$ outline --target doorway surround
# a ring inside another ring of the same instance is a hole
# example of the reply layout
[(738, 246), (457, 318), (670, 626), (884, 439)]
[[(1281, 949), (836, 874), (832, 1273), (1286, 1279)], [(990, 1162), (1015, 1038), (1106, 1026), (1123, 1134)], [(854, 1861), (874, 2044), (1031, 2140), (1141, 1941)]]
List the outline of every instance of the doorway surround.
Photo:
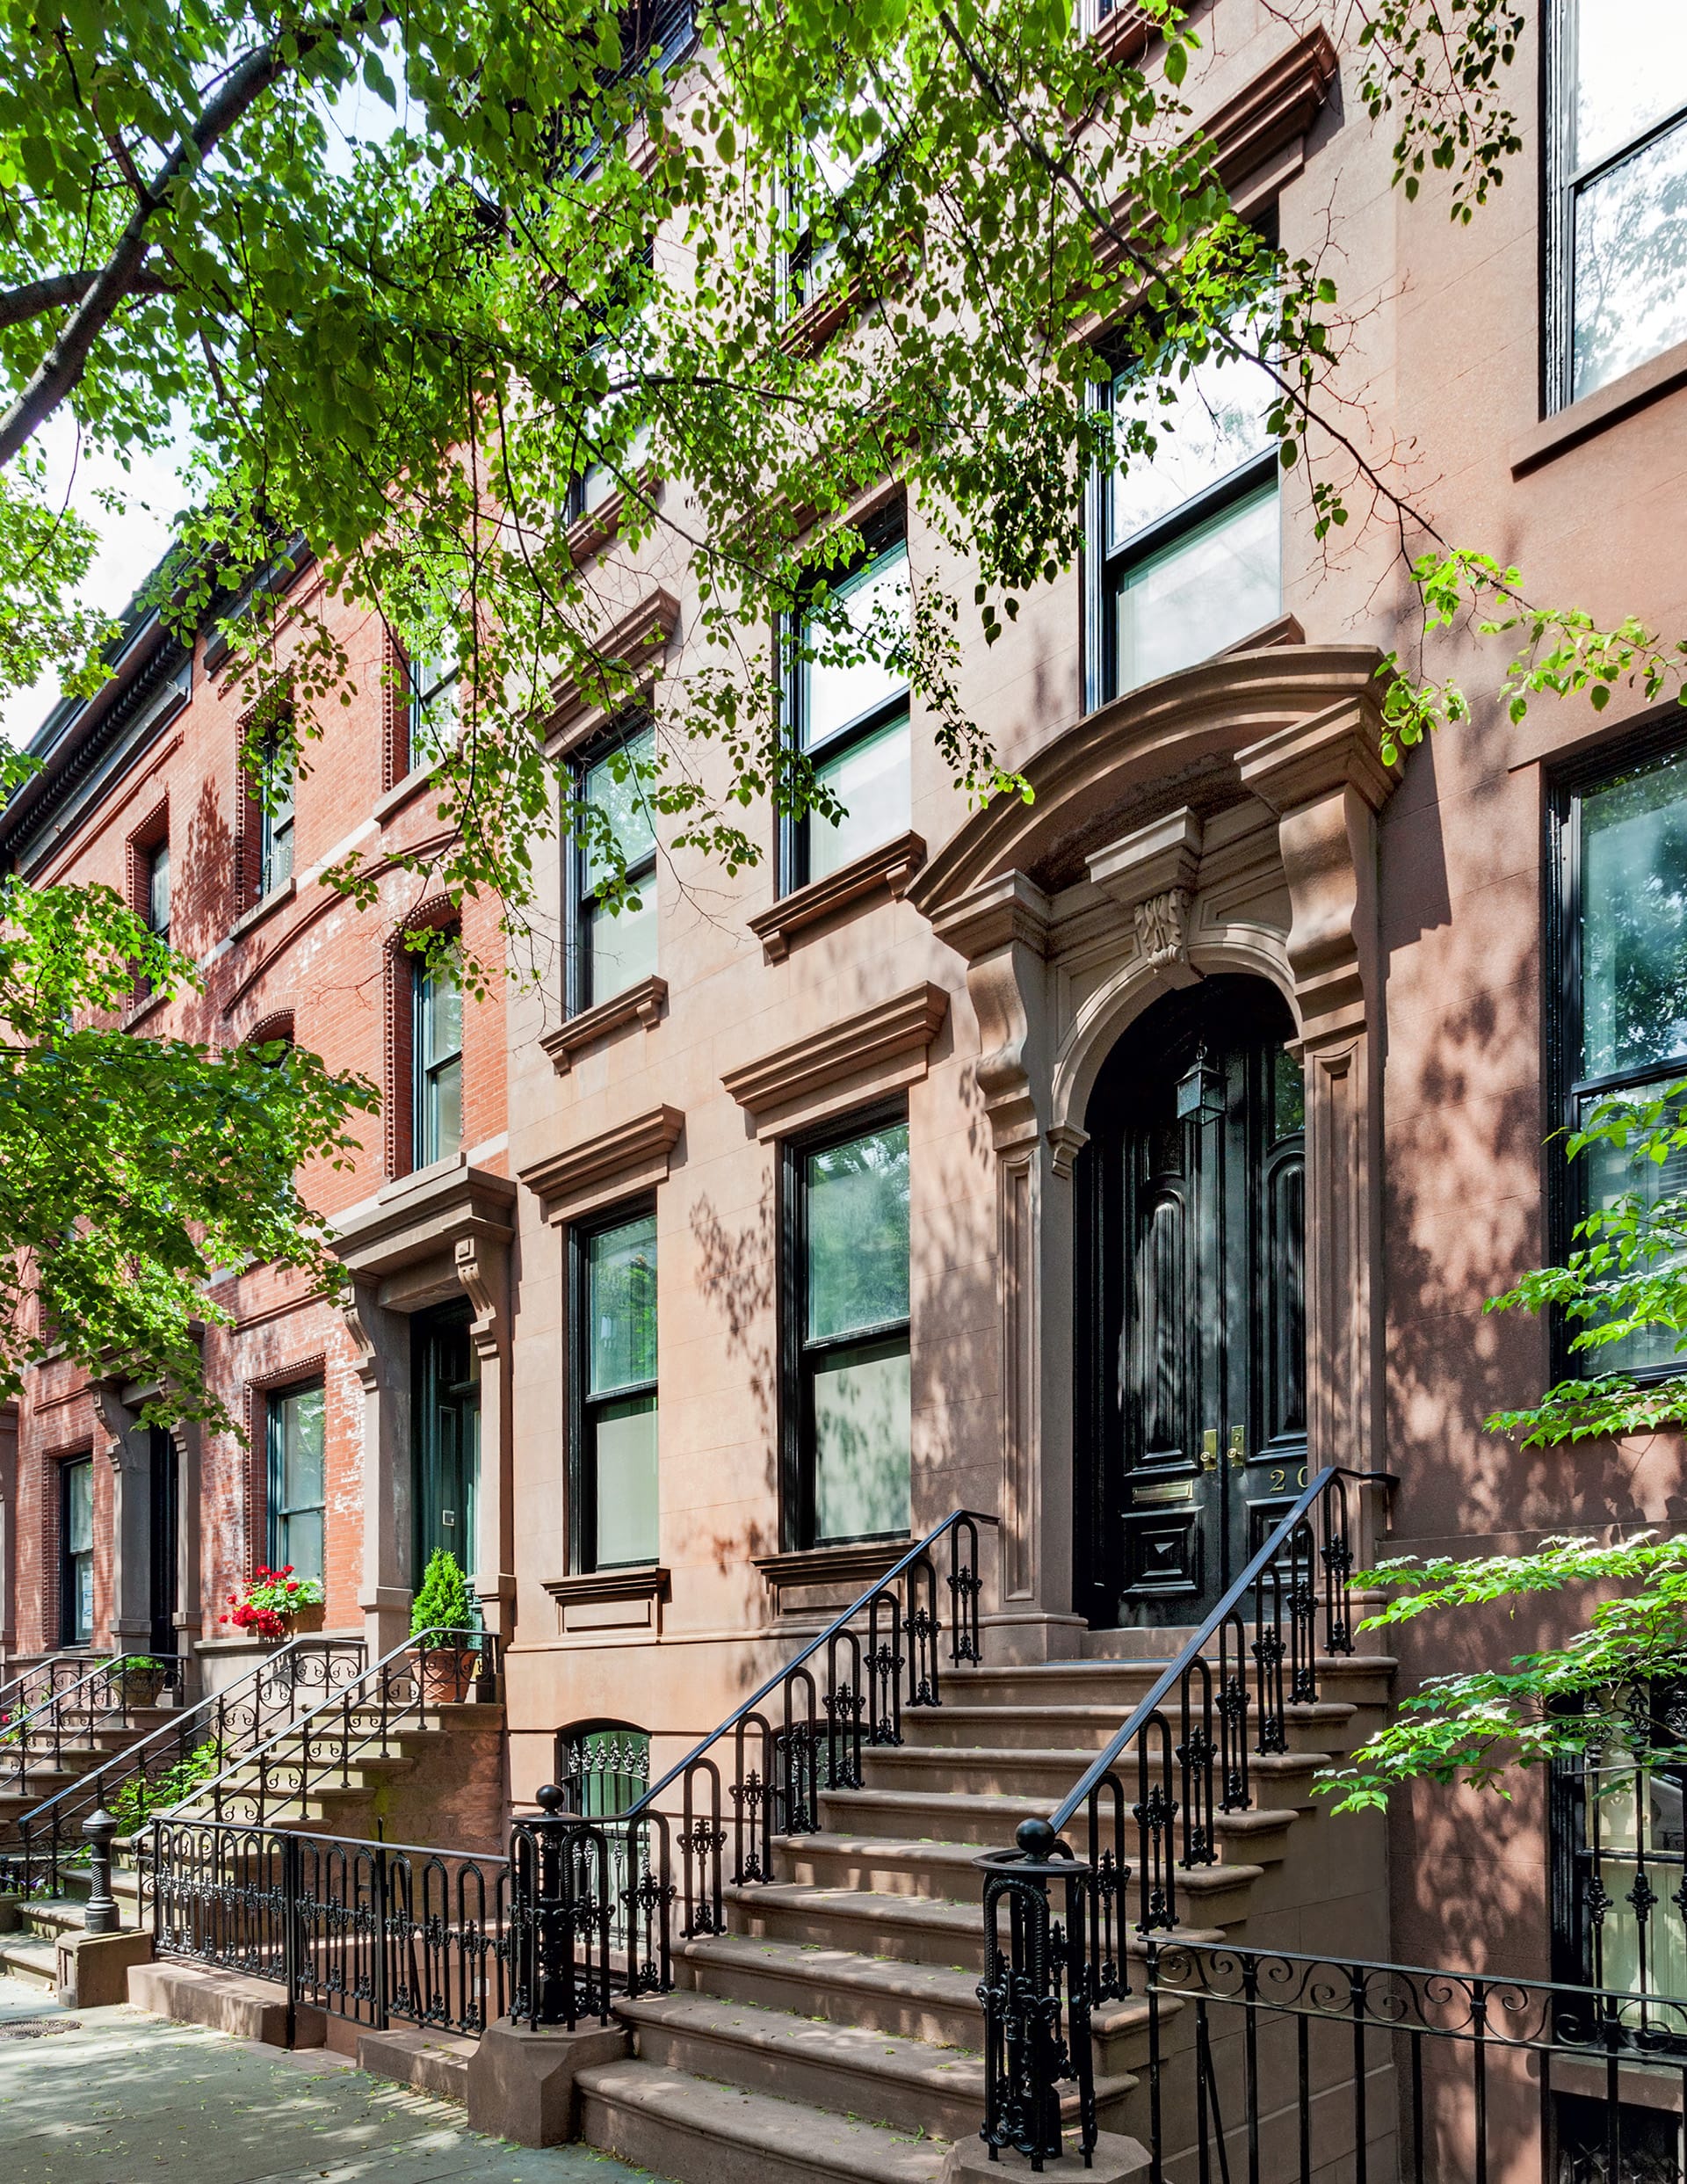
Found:
[(995, 1649), (1013, 1658), (1063, 1658), (1081, 1650), (1087, 1618), (1074, 1610), (1074, 1165), (1091, 1088), (1119, 1035), (1156, 998), (1218, 972), (1248, 973), (1273, 983), (1292, 1010), (1306, 1082), (1307, 1461), (1380, 1469), (1380, 1316), (1372, 1302), (1380, 1240), (1380, 984), (1377, 911), (1378, 816), (1396, 778), (1380, 762), (1380, 657), (1372, 648), (1291, 643), (1234, 653), (1133, 692), (1075, 722), (1023, 765), (1032, 799), (1001, 796), (970, 818), (909, 889), (938, 936), (964, 959), (980, 1046), (974, 1071), (996, 1158), (1003, 1575)]

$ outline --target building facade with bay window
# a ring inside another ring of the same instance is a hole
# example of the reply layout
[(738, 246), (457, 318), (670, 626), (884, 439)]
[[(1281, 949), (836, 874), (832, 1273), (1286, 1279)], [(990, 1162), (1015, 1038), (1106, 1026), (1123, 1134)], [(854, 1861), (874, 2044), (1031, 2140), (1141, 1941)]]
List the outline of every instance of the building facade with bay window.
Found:
[[(436, 663), (250, 820), (233, 772), (238, 709), (204, 659), (138, 629), (130, 711), (62, 710), (42, 734), (47, 771), (0, 822), (5, 849), (28, 875), (126, 874), (175, 939), (212, 961), (220, 1036), (293, 1036), (381, 1078), (385, 1114), (334, 1210), (356, 1288), (349, 1317), (243, 1273), (234, 1331), (206, 1336), (252, 1404), (250, 1448), (148, 1442), (115, 1391), (44, 1367), (21, 1404), (7, 1497), (9, 1648), (19, 1654), (154, 1628), (115, 1492), (180, 1496), (173, 1620), (214, 1663), (216, 1596), (255, 1559), (324, 1557), (329, 1625), (396, 1644), (425, 1556), (452, 1545), (500, 1636), (513, 1800), (558, 1780), (583, 1812), (615, 1814), (951, 1510), (987, 1513), (986, 1655), (999, 1662), (1154, 1656), (1213, 1608), (1309, 1476), (1334, 1463), (1391, 1479), (1368, 1503), (1375, 1553), (1507, 1554), (1553, 1535), (1675, 1525), (1687, 1489), (1678, 1435), (1540, 1452), (1483, 1430), (1565, 1369), (1564, 1331), (1483, 1303), (1567, 1249), (1579, 1213), (1623, 1190), (1675, 1191), (1676, 1173), (1566, 1164), (1560, 1145), (1596, 1100), (1687, 1077), (1687, 715), (1619, 686), (1604, 711), (1542, 698), (1516, 722), (1498, 699), (1504, 642), (1447, 635), (1473, 715), (1385, 766), (1379, 670), (1411, 637), (1408, 587), (1387, 525), (1318, 540), (1303, 478), (1270, 451), (1259, 375), (1230, 366), (1191, 374), (1154, 461), (1089, 486), (1085, 551), (988, 647), (965, 620), (970, 583), (894, 478), (853, 511), (860, 556), (816, 573), (855, 635), (834, 651), (793, 626), (756, 632), (826, 807), (793, 824), (758, 810), (760, 862), (732, 877), (674, 843), (640, 773), (675, 685), (706, 659), (690, 572), (663, 527), (626, 552), (604, 477), (583, 480), (575, 534), (609, 656), (640, 664), (638, 700), (615, 712), (565, 688), (547, 726), (561, 826), (532, 844), (545, 973), (471, 1005), (444, 950), (413, 958), (401, 933), (438, 912), (385, 893), (378, 918), (324, 903), (314, 876), (347, 828), (428, 827), (427, 750), (465, 700), (456, 671)], [(1215, 0), (1187, 88), (1239, 209), (1297, 258), (1338, 240), (1352, 330), (1340, 384), (1375, 460), (1453, 538), (1523, 567), (1531, 595), (1687, 633), (1687, 559), (1676, 550), (1687, 458), (1686, 40), (1671, 9), (1647, 8), (1648, 67), (1611, 75), (1599, 0), (1536, 4), (1516, 69), (1531, 123), (1506, 185), (1466, 228), (1390, 188), (1389, 127), (1365, 120), (1358, 57), (1258, 0)], [(1585, 1780), (1527, 1781), (1507, 1804), (1424, 1786), (1398, 1797), (1362, 1947), (1403, 1962), (1680, 1980), (1682, 1920), (1591, 1899), (1587, 1851), (1683, 1855), (1680, 1787), (1668, 1773), (1602, 1800)], [(914, 591), (941, 576), (964, 601), (956, 694), (1032, 793), (968, 809), (898, 650)], [(1517, 1644), (1500, 1618), (1403, 1628), (1395, 1689)], [(80, 806), (69, 750), (118, 752)], [(805, 245), (790, 302), (809, 313), (826, 261)], [(1126, 415), (1136, 394), (1123, 367), (1097, 397)], [(1658, 1345), (1622, 1360), (1645, 1375), (1678, 1368)], [(228, 854), (197, 816), (214, 783)], [(612, 838), (627, 885), (603, 891)]]

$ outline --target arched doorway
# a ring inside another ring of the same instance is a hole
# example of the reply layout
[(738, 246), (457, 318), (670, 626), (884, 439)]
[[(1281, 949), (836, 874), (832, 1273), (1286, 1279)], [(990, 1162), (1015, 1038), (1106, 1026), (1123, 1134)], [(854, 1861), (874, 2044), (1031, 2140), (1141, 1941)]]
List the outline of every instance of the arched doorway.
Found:
[(1294, 1029), (1285, 1001), (1263, 980), (1221, 975), (1156, 1002), (1122, 1036), (1098, 1075), (1084, 1118), (1088, 1138), (1075, 1165), (1075, 1603), (1094, 1625), (1191, 1623), (1214, 1603), (1304, 1479), (1307, 1461), (1304, 1281), (1304, 1096), (1301, 1067), (1285, 1048)]

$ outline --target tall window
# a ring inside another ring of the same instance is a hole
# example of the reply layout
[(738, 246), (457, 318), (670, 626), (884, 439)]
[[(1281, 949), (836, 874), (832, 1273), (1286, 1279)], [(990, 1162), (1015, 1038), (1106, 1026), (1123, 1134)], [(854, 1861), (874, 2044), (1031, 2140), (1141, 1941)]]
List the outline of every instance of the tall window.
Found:
[(901, 1535), (908, 1531), (910, 1510), (909, 1184), (908, 1124), (900, 1120), (786, 1148), (789, 1252), (786, 1350), (787, 1493), (798, 1545)]
[(449, 949), (428, 960), (417, 960), (415, 971), (415, 1034), (416, 1079), (415, 1163), (419, 1168), (452, 1156), (460, 1149), (462, 1134), (462, 989), (460, 966), (454, 950)]
[(1126, 372), (1115, 381), (1108, 396), (1119, 427), (1140, 416), (1155, 436), (1155, 451), (1097, 481), (1098, 606), (1095, 633), (1099, 699), (1113, 696), (1220, 652), (1275, 619), (1281, 612), (1280, 518), (1276, 449), (1265, 429), (1270, 386), (1257, 366), (1216, 357), (1192, 370), (1169, 406), (1161, 403), (1148, 383)]
[(603, 369), (610, 391), (593, 412), (590, 432), (593, 447), (571, 482), (567, 511), (569, 524), (576, 523), (619, 495), (647, 466), (655, 432), (644, 408), (638, 378), (653, 349), (654, 330), (649, 310), (632, 308), (653, 276), (654, 251), (648, 244), (636, 261), (637, 289), (630, 275), (619, 300), (612, 296), (603, 306), (605, 330), (590, 348), (591, 361)]
[[(574, 1012), (610, 999), (654, 974), (656, 964), (656, 840), (647, 774), (655, 755), (655, 728), (648, 726), (626, 732), (614, 745), (577, 769), (577, 796), (588, 810), (584, 836), (575, 846)], [(605, 836), (612, 838), (624, 860), (631, 894), (618, 909), (598, 900), (598, 891), (614, 864)]]
[(460, 731), (460, 665), (454, 651), (441, 650), (418, 653), (410, 657), (408, 667), (409, 713), (409, 764), (413, 768), (431, 764), (455, 744)]
[(264, 738), (261, 762), (262, 799), (259, 896), (264, 897), (292, 877), (294, 862), (294, 788), (286, 733), (278, 727)]
[(291, 1564), (297, 1577), (322, 1580), (324, 1570), (325, 1485), (324, 1460), (324, 1389), (319, 1382), (270, 1395), (267, 1404), (268, 1521), (267, 1553), (272, 1568)]
[(1687, 12), (1676, 0), (1559, 0), (1553, 73), (1554, 112), (1549, 226), (1555, 281), (1549, 304), (1548, 407), (1579, 400), (1687, 337)]
[(170, 932), (170, 861), (169, 840), (165, 837), (145, 852), (145, 919), (149, 931), (160, 940), (168, 943)]
[(582, 1571), (652, 1564), (658, 1556), (658, 1441), (655, 1217), (649, 1210), (605, 1226), (576, 1230), (574, 1249), (576, 1421), (571, 1528), (576, 1564)]
[(60, 1466), (61, 1520), (61, 1584), (60, 1597), (61, 1643), (69, 1646), (91, 1643), (93, 1634), (93, 1465), (91, 1455), (69, 1460)]
[(800, 621), (793, 634), (787, 684), (793, 738), (844, 809), (837, 823), (812, 812), (788, 831), (786, 890), (822, 878), (908, 829), (911, 813), (909, 681), (904, 664), (893, 657), (908, 628), (909, 586), (906, 542), (901, 536), (884, 540), (859, 567), (843, 577), (827, 578), (832, 606), (842, 611), (845, 628), (829, 630), (812, 618)]
[[(1565, 906), (1562, 1055), (1565, 1126), (1578, 1128), (1601, 1102), (1626, 1092), (1651, 1096), (1687, 1074), (1687, 751), (1647, 757), (1574, 786), (1560, 797), (1557, 812), (1562, 899)], [(1675, 1153), (1661, 1166), (1613, 1147), (1599, 1147), (1570, 1180), (1567, 1223), (1631, 1191), (1653, 1201), (1687, 1194), (1687, 1155)], [(1645, 1331), (1600, 1350), (1592, 1369), (1664, 1376), (1684, 1365), (1668, 1329)]]
[(567, 1810), (588, 1818), (612, 1818), (626, 1812), (642, 1796), (649, 1783), (650, 1736), (647, 1731), (616, 1722), (590, 1725), (578, 1725), (559, 1731), (556, 1743), (555, 1780), (567, 1794)]

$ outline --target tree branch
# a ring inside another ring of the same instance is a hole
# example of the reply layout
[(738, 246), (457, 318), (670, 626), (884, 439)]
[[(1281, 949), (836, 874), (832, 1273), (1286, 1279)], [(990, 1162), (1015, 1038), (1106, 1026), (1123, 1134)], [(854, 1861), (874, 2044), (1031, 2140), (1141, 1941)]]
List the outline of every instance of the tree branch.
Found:
[(7, 464), (80, 381), (94, 344), (120, 304), (133, 294), (152, 241), (152, 227), (167, 206), (173, 185), (197, 168), (266, 91), (324, 40), (344, 34), (340, 25), (320, 22), (314, 29), (291, 29), (272, 37), (233, 70), (191, 131), (173, 149), (146, 192), (108, 258), (27, 386), (0, 420), (0, 469)]
[[(78, 302), (89, 294), (102, 276), (98, 269), (45, 277), (0, 294), (0, 329), (20, 323), (55, 309)], [(142, 271), (136, 273), (126, 292), (127, 295), (156, 295), (171, 292), (176, 284), (163, 275)]]

